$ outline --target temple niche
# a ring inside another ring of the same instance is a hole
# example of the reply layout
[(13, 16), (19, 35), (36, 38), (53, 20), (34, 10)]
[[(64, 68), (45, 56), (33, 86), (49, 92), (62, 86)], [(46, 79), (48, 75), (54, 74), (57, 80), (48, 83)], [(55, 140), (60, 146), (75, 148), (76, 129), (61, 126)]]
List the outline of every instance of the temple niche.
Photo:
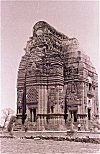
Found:
[[(95, 69), (90, 61), (90, 58), (82, 52), (79, 48), (79, 44), (77, 38), (70, 38), (54, 29), (54, 28), (47, 23), (43, 21), (39, 21), (34, 25), (33, 30), (33, 36), (28, 39), (26, 46), (25, 53), (21, 59), (19, 66), (18, 72), (17, 85), (17, 117), (18, 121), (21, 121), (22, 115), (22, 98), (24, 89), (26, 86), (26, 116), (27, 114), (26, 120), (29, 125), (29, 129), (34, 130), (65, 130), (70, 128), (72, 123), (73, 123), (74, 128), (77, 128), (78, 123), (81, 123), (82, 130), (87, 130), (93, 128), (96, 122), (98, 122), (99, 115), (98, 93), (98, 76)], [(25, 87), (23, 86), (25, 82)]]

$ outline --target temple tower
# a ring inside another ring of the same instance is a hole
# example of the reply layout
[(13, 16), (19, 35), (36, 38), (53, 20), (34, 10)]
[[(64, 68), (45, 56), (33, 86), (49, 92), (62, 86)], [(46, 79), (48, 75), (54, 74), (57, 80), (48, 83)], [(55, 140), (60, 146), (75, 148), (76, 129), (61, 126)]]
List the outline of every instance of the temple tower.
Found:
[(80, 122), (82, 125), (83, 129), (89, 129), (91, 121), (93, 121), (93, 119), (98, 120), (98, 76), (93, 66), (90, 61), (89, 57), (84, 54), (79, 48), (78, 40), (75, 38), (69, 38), (56, 30), (47, 23), (43, 21), (39, 21), (34, 25), (33, 30), (33, 36), (29, 38), (25, 50), (25, 55), (23, 56), (19, 65), (18, 75), (17, 82), (17, 118), (20, 119), (22, 118), (22, 99), (24, 87), (24, 83), (26, 83), (26, 107), (27, 121), (34, 127), (38, 130), (47, 129), (56, 130), (60, 130), (67, 127), (69, 122), (73, 120), (73, 124), (76, 125)]

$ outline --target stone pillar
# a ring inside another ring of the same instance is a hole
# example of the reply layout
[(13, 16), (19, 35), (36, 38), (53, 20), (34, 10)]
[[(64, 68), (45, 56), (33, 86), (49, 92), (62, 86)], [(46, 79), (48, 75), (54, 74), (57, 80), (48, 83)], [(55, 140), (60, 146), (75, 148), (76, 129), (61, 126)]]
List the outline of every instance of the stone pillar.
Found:
[(85, 127), (87, 131), (88, 129), (88, 110), (87, 112), (88, 108), (87, 107), (86, 111), (87, 115), (85, 119), (86, 121)]
[(71, 114), (69, 110), (68, 111), (68, 120), (72, 119), (71, 118)]
[(47, 123), (46, 120), (46, 116), (44, 116), (44, 128), (46, 124)]
[(59, 113), (59, 86), (57, 86), (57, 113)]
[(44, 117), (42, 115), (41, 120), (41, 129), (42, 131), (45, 130), (44, 123)]
[(43, 115), (44, 107), (43, 109), (44, 105), (43, 94), (44, 94), (43, 87), (41, 84), (41, 112)]
[[(80, 114), (80, 106), (78, 104), (78, 110), (77, 114)], [(80, 122), (80, 116), (78, 115), (77, 121)]]
[(42, 113), (40, 111), (40, 102), (41, 104), (40, 97), (40, 87), (39, 85), (38, 94), (38, 114)]
[(83, 114), (84, 112), (84, 93), (85, 95), (84, 90), (84, 82), (79, 83), (82, 85), (80, 85), (81, 87), (80, 92), (82, 92), (82, 93), (81, 106), (79, 108), (80, 113)]
[(71, 124), (71, 130), (73, 130), (73, 128), (74, 124), (73, 126), (74, 120), (74, 116), (72, 112)]
[(62, 114), (61, 121), (61, 125), (65, 126), (63, 125), (65, 125), (65, 120), (63, 115)]
[(30, 116), (30, 110), (27, 106), (27, 110), (26, 114), (27, 112), (27, 118), (29, 122)]
[(45, 85), (44, 90), (45, 93), (44, 94), (45, 100), (44, 98), (45, 104), (44, 109), (45, 109), (44, 113), (47, 114), (47, 104), (48, 98), (47, 87)]
[(41, 130), (40, 119), (41, 121), (40, 116), (38, 116), (37, 123), (37, 129), (40, 130)]

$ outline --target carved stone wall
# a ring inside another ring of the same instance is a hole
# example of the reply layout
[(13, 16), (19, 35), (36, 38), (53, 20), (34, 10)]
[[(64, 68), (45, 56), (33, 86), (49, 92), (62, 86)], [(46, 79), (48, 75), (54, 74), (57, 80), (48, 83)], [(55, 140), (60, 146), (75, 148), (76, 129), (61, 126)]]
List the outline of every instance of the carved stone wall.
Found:
[[(52, 27), (47, 23), (43, 21), (38, 21), (33, 28), (33, 36), (28, 39), (25, 51), (25, 55), (23, 56), (19, 65), (18, 75), (17, 82), (17, 115), (21, 114), (21, 109), (19, 113), (19, 109), (22, 105), (22, 97), (24, 88), (25, 76), (26, 73), (26, 77), (27, 105), (27, 109), (31, 103), (34, 107), (34, 103), (36, 103), (37, 113), (37, 118), (39, 123), (39, 119), (43, 118), (43, 124), (45, 125), (48, 120), (52, 114), (54, 118), (55, 124), (56, 122), (55, 118), (59, 115), (59, 116), (64, 119), (64, 113), (66, 105), (67, 107), (67, 111), (69, 120), (72, 115), (77, 114), (77, 119), (81, 120), (88, 120), (89, 108), (91, 111), (91, 121), (94, 116), (97, 118), (98, 116), (98, 79), (97, 81), (98, 76), (93, 66), (90, 61), (89, 57), (83, 54), (79, 49), (79, 44), (77, 38), (70, 38), (59, 32)], [(59, 124), (61, 119), (58, 118)], [(91, 102), (91, 105), (88, 104)], [(49, 118), (48, 117), (49, 114)]]

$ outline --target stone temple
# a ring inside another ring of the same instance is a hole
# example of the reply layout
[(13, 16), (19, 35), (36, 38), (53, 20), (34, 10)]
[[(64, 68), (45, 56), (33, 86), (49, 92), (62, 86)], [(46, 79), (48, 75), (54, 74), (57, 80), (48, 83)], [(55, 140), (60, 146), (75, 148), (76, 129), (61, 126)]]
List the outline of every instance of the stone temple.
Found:
[(43, 21), (39, 21), (34, 25), (33, 30), (33, 36), (29, 38), (26, 45), (25, 52), (24, 56), (22, 56), (19, 66), (17, 82), (17, 118), (20, 124), (22, 117), (22, 101), (24, 86), (25, 84), (26, 90), (26, 116), (27, 114), (26, 120), (28, 125), (31, 130), (62, 130), (69, 129), (72, 125), (75, 129), (80, 122), (82, 130), (87, 130), (94, 126), (94, 123), (99, 120), (98, 86), (98, 76), (95, 69), (92, 64), (89, 57), (87, 56), (80, 50), (78, 40), (75, 38), (70, 38), (63, 34), (59, 32), (54, 28), (47, 23)]

